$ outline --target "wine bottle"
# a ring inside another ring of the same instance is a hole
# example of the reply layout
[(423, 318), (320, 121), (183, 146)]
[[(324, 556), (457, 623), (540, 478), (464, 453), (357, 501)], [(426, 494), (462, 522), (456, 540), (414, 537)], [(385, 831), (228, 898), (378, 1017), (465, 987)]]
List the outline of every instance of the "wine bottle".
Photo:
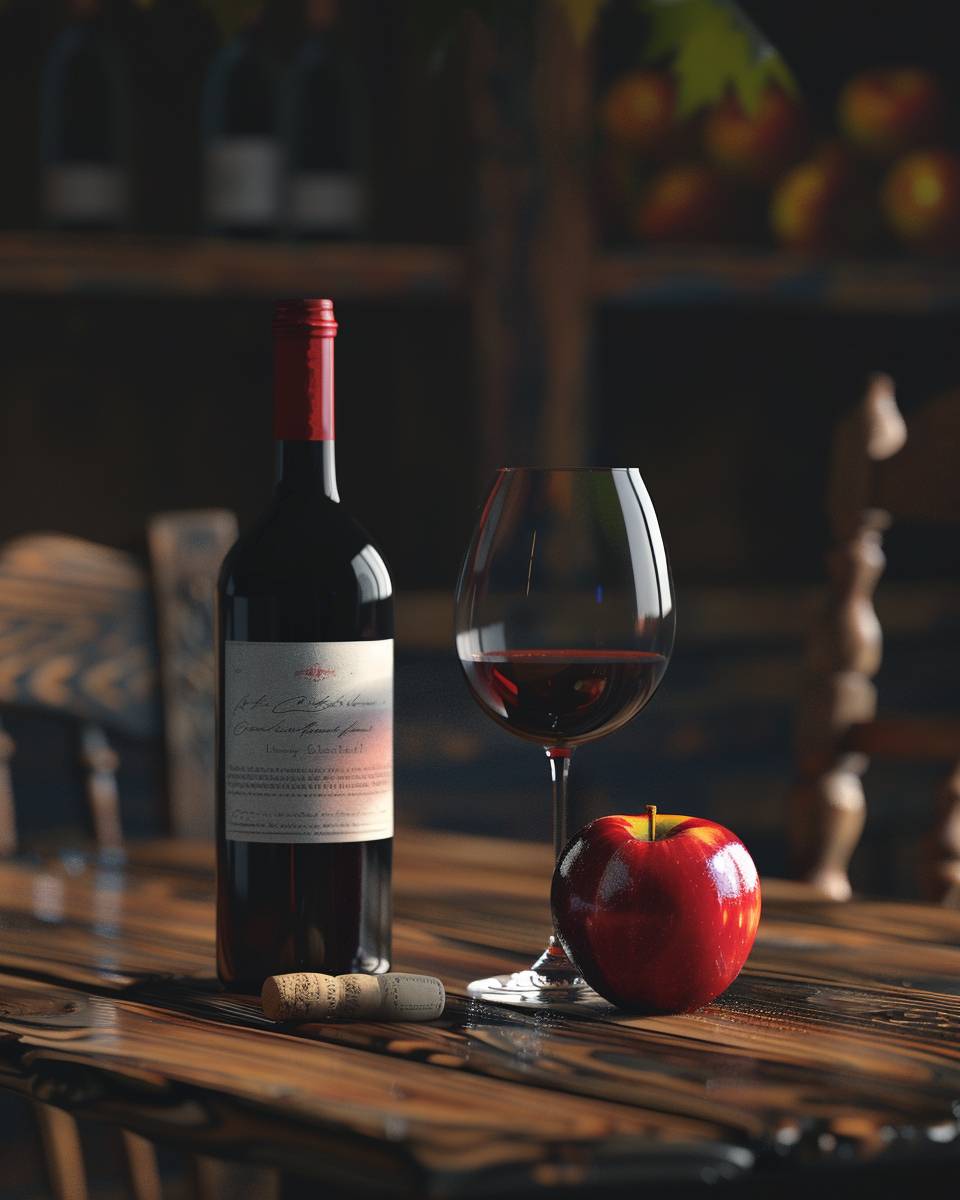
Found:
[(237, 541), (224, 560), (218, 584), (218, 972), (222, 982), (238, 990), (258, 991), (267, 976), (292, 972), (381, 973), (390, 967), (390, 880), (393, 825), (392, 759), (393, 613), (391, 577), (378, 548), (339, 502), (335, 470), (333, 348), (337, 326), (329, 299), (280, 302), (274, 317), (275, 358), (274, 417), (278, 473), (273, 501), (259, 523)]
[(42, 170), (42, 208), (47, 222), (60, 228), (107, 229), (122, 225), (128, 215), (129, 197), (126, 145), (127, 80), (122, 53), (104, 28), (101, 0), (67, 0), (68, 21), (51, 46), (42, 71), (40, 114), (40, 135)]
[(280, 172), (281, 154), (278, 127), (278, 102), (275, 73), (267, 42), (263, 4), (257, 7), (238, 35), (219, 50), (209, 67), (204, 84), (202, 106), (204, 221), (211, 231), (243, 236), (262, 236), (272, 231), (280, 218)]
[(286, 177), (286, 227), (295, 236), (335, 238), (355, 236), (364, 224), (366, 203), (361, 167), (359, 96), (351, 85), (353, 72), (336, 26), (338, 11), (336, 0), (305, 0), (306, 37), (287, 74), (284, 89), (284, 134)]

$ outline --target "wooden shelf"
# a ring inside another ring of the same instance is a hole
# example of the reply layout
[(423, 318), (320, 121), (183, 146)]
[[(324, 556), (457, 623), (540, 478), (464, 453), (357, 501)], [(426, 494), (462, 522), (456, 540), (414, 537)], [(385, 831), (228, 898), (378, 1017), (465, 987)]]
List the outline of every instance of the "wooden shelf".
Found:
[(122, 235), (24, 233), (0, 234), (0, 291), (11, 293), (203, 296), (274, 297), (284, 294), (334, 294), (341, 298), (378, 298), (414, 299), (459, 294), (464, 290), (464, 252), (446, 247), (342, 243), (332, 244), (261, 242), (208, 238), (137, 237)]
[[(0, 292), (10, 293), (268, 297), (326, 292), (345, 298), (388, 298), (400, 300), (467, 295), (467, 253), (456, 247), (362, 243), (329, 244), (245, 241), (222, 238), (184, 238), (25, 232), (0, 234)], [(915, 313), (960, 310), (960, 263), (915, 260), (815, 259), (762, 250), (690, 247), (601, 252), (594, 264), (590, 289), (594, 302), (627, 307), (672, 307), (725, 304), (799, 306), (841, 311)]]
[(917, 260), (817, 259), (766, 250), (691, 248), (604, 252), (596, 261), (592, 282), (593, 297), (597, 302), (630, 307), (660, 307), (727, 304), (797, 306), (839, 311), (917, 313), (960, 309), (960, 263)]

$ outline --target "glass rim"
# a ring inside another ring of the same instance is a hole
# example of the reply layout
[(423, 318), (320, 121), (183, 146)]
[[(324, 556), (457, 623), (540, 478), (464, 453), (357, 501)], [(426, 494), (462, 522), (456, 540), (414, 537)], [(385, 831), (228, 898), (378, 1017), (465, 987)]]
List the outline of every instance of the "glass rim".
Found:
[(639, 471), (639, 466), (628, 466), (564, 467), (524, 466), (504, 466), (497, 469), (497, 474), (516, 473), (602, 473)]

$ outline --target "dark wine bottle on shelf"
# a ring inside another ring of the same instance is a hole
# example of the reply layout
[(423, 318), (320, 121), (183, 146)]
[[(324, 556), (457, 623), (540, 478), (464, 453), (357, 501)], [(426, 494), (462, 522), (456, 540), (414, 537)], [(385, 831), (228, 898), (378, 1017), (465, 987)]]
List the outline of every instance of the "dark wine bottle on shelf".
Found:
[(67, 0), (68, 20), (49, 50), (41, 75), (40, 132), (42, 171), (42, 208), (46, 222), (58, 228), (109, 229), (124, 225), (129, 213), (129, 190), (126, 115), (129, 110), (127, 76), (122, 51), (105, 30), (101, 0)]
[(360, 97), (351, 80), (356, 76), (337, 24), (338, 6), (335, 0), (305, 0), (306, 36), (285, 77), (283, 111), (285, 162), (285, 227), (294, 237), (353, 238), (362, 231), (366, 217), (366, 198), (363, 178)]
[(221, 48), (212, 60), (204, 84), (202, 107), (204, 216), (206, 227), (213, 232), (244, 236), (265, 236), (274, 230), (280, 218), (281, 172), (281, 153), (276, 72), (267, 38), (263, 5), (259, 5), (238, 35)]
[(297, 971), (338, 973), (387, 971), (390, 965), (393, 701), (393, 606), (390, 574), (375, 544), (340, 503), (335, 473), (333, 348), (337, 326), (329, 299), (280, 302), (275, 313), (274, 427), (278, 468), (276, 491), (266, 515), (226, 555), (218, 585), (218, 891), (217, 936), (219, 977), (232, 989), (257, 991), (268, 975)]

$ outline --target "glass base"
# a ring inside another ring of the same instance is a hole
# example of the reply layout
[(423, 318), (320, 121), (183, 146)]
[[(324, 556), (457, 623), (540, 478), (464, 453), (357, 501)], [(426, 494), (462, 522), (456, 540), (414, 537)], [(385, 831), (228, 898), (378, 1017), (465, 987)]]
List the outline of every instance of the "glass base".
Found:
[(544, 1008), (564, 1008), (569, 1005), (607, 1009), (612, 1007), (582, 980), (565, 984), (550, 981), (532, 969), (477, 980), (467, 984), (467, 992), (470, 997), (486, 1001)]
[(583, 980), (554, 937), (551, 937), (547, 949), (529, 969), (473, 981), (467, 985), (467, 995), (479, 1000), (563, 1011), (570, 1009), (577, 1011), (596, 1009), (609, 1010), (612, 1006), (606, 1001)]

